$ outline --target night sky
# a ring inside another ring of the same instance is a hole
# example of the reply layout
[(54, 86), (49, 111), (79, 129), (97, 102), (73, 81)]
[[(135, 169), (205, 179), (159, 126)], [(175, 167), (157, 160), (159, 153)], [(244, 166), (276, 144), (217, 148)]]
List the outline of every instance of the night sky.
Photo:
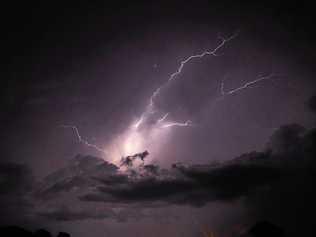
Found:
[(311, 215), (315, 213), (315, 193), (313, 186), (316, 168), (316, 129), (315, 35), (312, 6), (303, 2), (237, 4), (226, 1), (215, 3), (204, 1), (137, 1), (129, 3), (61, 3), (43, 1), (40, 5), (27, 3), (4, 5), (2, 19), (4, 40), (1, 52), (5, 65), (1, 82), (1, 140), (2, 154), (0, 162), (0, 225), (18, 225), (32, 230), (43, 227), (53, 232), (66, 231), (77, 237), (92, 236), (202, 236), (202, 229), (210, 229), (218, 236), (241, 236), (246, 229), (259, 220), (267, 220), (281, 227), (291, 236), (309, 234), (313, 228)]

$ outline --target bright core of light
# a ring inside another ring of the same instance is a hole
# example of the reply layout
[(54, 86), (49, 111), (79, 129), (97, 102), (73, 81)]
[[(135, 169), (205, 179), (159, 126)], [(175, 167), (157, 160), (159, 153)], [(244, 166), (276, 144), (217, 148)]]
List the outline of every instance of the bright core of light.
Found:
[(159, 154), (158, 153), (162, 146), (167, 143), (168, 134), (170, 133), (170, 127), (164, 125), (159, 123), (143, 127), (139, 126), (134, 126), (140, 121), (136, 121), (124, 132), (116, 137), (105, 149), (108, 151), (108, 155), (107, 159), (112, 163), (119, 165), (121, 158), (138, 153), (143, 152), (146, 150), (149, 152), (148, 160), (152, 160), (156, 158)]

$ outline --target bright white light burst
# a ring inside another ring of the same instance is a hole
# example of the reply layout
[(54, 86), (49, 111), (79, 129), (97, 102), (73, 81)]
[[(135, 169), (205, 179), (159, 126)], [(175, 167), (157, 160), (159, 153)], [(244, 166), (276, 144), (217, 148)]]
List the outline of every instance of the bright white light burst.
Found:
[(172, 124), (167, 122), (162, 122), (154, 124), (149, 126), (143, 127), (137, 126), (137, 120), (122, 134), (117, 136), (113, 141), (104, 148), (107, 152), (106, 155), (109, 161), (115, 164), (119, 164), (122, 157), (124, 157), (148, 150), (151, 155), (148, 157), (149, 161), (157, 156), (160, 149), (167, 143)]

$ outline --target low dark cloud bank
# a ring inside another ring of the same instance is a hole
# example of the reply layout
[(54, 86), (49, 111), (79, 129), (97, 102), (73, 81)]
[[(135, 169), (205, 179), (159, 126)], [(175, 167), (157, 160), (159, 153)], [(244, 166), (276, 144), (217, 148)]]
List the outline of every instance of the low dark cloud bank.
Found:
[[(226, 162), (197, 165), (174, 164), (170, 169), (164, 169), (153, 164), (143, 165), (139, 167), (131, 167), (125, 172), (121, 172), (118, 167), (99, 158), (79, 155), (69, 161), (68, 165), (52, 173), (39, 182), (34, 181), (30, 171), (26, 166), (8, 163), (0, 163), (0, 183), (1, 213), (7, 213), (6, 218), (10, 218), (17, 209), (23, 215), (32, 215), (60, 221), (113, 218), (118, 220), (136, 216), (134, 211), (146, 207), (152, 208), (170, 205), (189, 205), (197, 207), (201, 207), (211, 201), (224, 201), (243, 200), (249, 211), (249, 214), (258, 219), (267, 219), (298, 232), (311, 231), (307, 228), (312, 228), (312, 219), (308, 217), (314, 214), (316, 197), (313, 182), (316, 177), (316, 129), (307, 130), (298, 124), (290, 124), (279, 127), (271, 136), (264, 151), (260, 152), (253, 151), (242, 155)], [(117, 212), (114, 207), (129, 207), (129, 211)], [(314, 112), (314, 97), (307, 103)], [(73, 204), (67, 208), (62, 207), (68, 202)], [(101, 205), (102, 208), (91, 208), (95, 205)]]
[(264, 153), (251, 153), (232, 161), (221, 164), (205, 165), (197, 165), (187, 166), (180, 164), (174, 164), (172, 169), (159, 171), (159, 167), (156, 167), (156, 173), (148, 172), (146, 165), (145, 167), (146, 171), (141, 176), (137, 175), (136, 177), (122, 178), (118, 183), (118, 177), (114, 176), (103, 179), (99, 179), (100, 183), (96, 187), (96, 192), (81, 196), (79, 200), (88, 201), (96, 201), (126, 203), (145, 202), (163, 202), (175, 204), (179, 204), (202, 205), (210, 201), (235, 199), (247, 194), (255, 188), (266, 185), (279, 178), (282, 174), (282, 170), (271, 162), (266, 160), (268, 155)]

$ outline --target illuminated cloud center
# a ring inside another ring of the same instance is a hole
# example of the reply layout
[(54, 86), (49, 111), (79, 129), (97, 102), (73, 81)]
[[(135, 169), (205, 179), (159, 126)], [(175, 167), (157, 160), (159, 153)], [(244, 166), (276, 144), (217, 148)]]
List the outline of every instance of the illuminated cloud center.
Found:
[(147, 159), (151, 161), (156, 158), (161, 147), (165, 145), (168, 140), (168, 135), (171, 131), (171, 127), (173, 126), (173, 123), (158, 120), (157, 122), (153, 124), (143, 121), (144, 122), (143, 126), (137, 126), (137, 121), (132, 124), (126, 131), (116, 137), (106, 148), (109, 161), (115, 164), (119, 164), (122, 157), (133, 155), (148, 150), (150, 154)]

